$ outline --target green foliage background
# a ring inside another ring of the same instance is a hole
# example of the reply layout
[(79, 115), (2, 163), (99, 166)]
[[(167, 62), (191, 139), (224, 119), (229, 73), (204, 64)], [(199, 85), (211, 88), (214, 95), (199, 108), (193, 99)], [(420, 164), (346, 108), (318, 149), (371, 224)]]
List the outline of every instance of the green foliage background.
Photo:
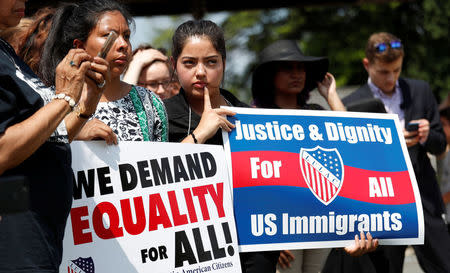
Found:
[(330, 72), (335, 75), (338, 86), (353, 85), (360, 85), (367, 81), (367, 74), (362, 65), (361, 61), (364, 56), (364, 50), (367, 39), (374, 32), (386, 31), (394, 34), (402, 40), (405, 50), (405, 56), (402, 75), (406, 77), (410, 77), (422, 79), (430, 83), (438, 101), (442, 100), (450, 92), (450, 40), (449, 35), (450, 13), (450, 0), (420, 0), (418, 1), (392, 1), (387, 3), (353, 4), (338, 4), (330, 6), (311, 6), (285, 9), (245, 11), (230, 13), (221, 25), (225, 32), (229, 59), (233, 58), (233, 63), (239, 63), (242, 55), (250, 56), (251, 62), (245, 69), (244, 73), (235, 73), (232, 67), (228, 66), (225, 87), (237, 94), (242, 99), (250, 101), (250, 85), (251, 73), (257, 60), (257, 53), (270, 43), (279, 39), (293, 39), (298, 41), (301, 48), (306, 55), (323, 56), (328, 56), (330, 60)]

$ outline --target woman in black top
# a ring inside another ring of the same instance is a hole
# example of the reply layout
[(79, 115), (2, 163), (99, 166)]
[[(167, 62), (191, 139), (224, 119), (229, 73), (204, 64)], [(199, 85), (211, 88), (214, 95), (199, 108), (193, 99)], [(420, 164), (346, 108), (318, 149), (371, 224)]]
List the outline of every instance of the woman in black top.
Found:
[[(222, 145), (222, 140), (219, 128), (229, 131), (235, 126), (226, 119), (225, 115), (235, 115), (231, 111), (218, 108), (222, 106), (237, 106), (246, 107), (247, 105), (241, 102), (229, 92), (219, 87), (223, 77), (226, 59), (225, 42), (222, 30), (213, 22), (204, 20), (198, 21), (187, 21), (178, 27), (173, 37), (173, 60), (180, 83), (182, 87), (179, 94), (165, 101), (169, 119), (169, 140), (173, 142), (217, 144)], [(268, 251), (264, 252), (249, 252), (240, 254), (241, 259), (242, 271), (248, 273), (274, 273), (279, 252)]]
[[(0, 181), (8, 177), (17, 176), (28, 178), (30, 189), (30, 210), (21, 213), (1, 215), (0, 224), (0, 272), (58, 272), (62, 254), (62, 241), (67, 217), (71, 207), (72, 197), (72, 181), (71, 156), (69, 143), (86, 121), (79, 118), (72, 110), (78, 102), (95, 108), (102, 91), (97, 85), (103, 82), (109, 66), (102, 58), (92, 58), (82, 49), (72, 49), (59, 64), (56, 70), (56, 82), (54, 90), (46, 87), (24, 62), (16, 54), (8, 43), (0, 38)], [(17, 25), (24, 15), (25, 1), (0, 0), (0, 30)], [(82, 92), (85, 80), (87, 84), (86, 93)]]
[(327, 72), (328, 68), (328, 59), (324, 57), (307, 56), (302, 53), (294, 40), (279, 40), (266, 47), (260, 54), (260, 60), (258, 65), (252, 75), (252, 93), (255, 106), (259, 108), (305, 109), (312, 110), (321, 110), (324, 108), (317, 104), (308, 104), (307, 101), (312, 90), (317, 87), (318, 91), (326, 100), (332, 110), (341, 111), (345, 111), (345, 108), (337, 94), (336, 89), (336, 84), (333, 76)]
[(165, 101), (169, 119), (169, 140), (174, 142), (222, 144), (219, 128), (229, 131), (235, 126), (226, 119), (225, 115), (235, 115), (230, 110), (220, 109), (220, 106), (247, 106), (229, 92), (220, 88), (224, 73), (226, 58), (225, 44), (223, 32), (215, 23), (205, 20), (198, 21), (188, 21), (180, 25), (175, 32), (173, 38), (173, 50), (172, 54), (175, 70), (181, 85), (179, 94)]

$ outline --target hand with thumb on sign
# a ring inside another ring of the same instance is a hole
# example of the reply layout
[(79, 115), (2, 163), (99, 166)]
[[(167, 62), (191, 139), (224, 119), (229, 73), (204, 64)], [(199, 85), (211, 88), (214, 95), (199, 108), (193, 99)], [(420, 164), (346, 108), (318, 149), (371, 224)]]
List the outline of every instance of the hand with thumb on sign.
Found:
[[(205, 143), (209, 139), (214, 136), (219, 128), (229, 132), (236, 126), (227, 120), (226, 116), (233, 116), (236, 114), (230, 110), (219, 108), (212, 108), (209, 89), (206, 85), (204, 88), (204, 93), (203, 110), (200, 121), (197, 127), (193, 132), (193, 135), (187, 136), (181, 143)], [(224, 101), (223, 105), (226, 105), (226, 101), (220, 96), (220, 91), (217, 93), (220, 99), (220, 101)]]

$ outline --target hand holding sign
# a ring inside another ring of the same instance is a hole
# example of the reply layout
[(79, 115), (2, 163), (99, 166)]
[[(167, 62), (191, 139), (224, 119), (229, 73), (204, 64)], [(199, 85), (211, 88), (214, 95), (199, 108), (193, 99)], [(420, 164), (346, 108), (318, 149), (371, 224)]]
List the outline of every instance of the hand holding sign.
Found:
[[(227, 120), (226, 116), (232, 116), (236, 114), (231, 111), (226, 109), (216, 108), (212, 108), (208, 86), (204, 86), (204, 107), (200, 122), (196, 129), (193, 132), (196, 137), (198, 143), (204, 143), (213, 136), (214, 136), (218, 129), (220, 128), (228, 132), (230, 132), (235, 126), (231, 122)], [(187, 137), (183, 142), (191, 142), (191, 144), (193, 140), (191, 137)], [(218, 92), (218, 93), (220, 97), (220, 93)]]
[(367, 241), (364, 234), (364, 232), (360, 232), (361, 238), (359, 239), (358, 235), (355, 235), (355, 243), (343, 249), (350, 255), (354, 257), (360, 256), (369, 252), (375, 251), (378, 245), (378, 239), (373, 239), (370, 233), (368, 231), (367, 234)]
[(96, 140), (101, 139), (105, 140), (108, 145), (112, 145), (113, 144), (118, 145), (117, 136), (110, 127), (103, 122), (95, 118), (85, 123), (85, 125), (75, 138), (77, 140)]

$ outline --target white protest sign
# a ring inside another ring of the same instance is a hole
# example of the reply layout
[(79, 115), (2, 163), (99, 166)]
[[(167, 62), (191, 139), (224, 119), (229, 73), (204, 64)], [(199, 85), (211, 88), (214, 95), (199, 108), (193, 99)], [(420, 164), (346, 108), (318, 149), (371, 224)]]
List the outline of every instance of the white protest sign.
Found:
[(59, 272), (98, 272), (166, 272), (170, 273), (199, 272), (241, 272), (229, 182), (224, 153), (222, 147), (213, 145), (198, 145), (171, 143), (121, 142), (115, 146), (107, 146), (102, 140), (93, 142), (73, 142), (72, 147), (74, 178), (74, 199), (65, 232), (63, 257)]

